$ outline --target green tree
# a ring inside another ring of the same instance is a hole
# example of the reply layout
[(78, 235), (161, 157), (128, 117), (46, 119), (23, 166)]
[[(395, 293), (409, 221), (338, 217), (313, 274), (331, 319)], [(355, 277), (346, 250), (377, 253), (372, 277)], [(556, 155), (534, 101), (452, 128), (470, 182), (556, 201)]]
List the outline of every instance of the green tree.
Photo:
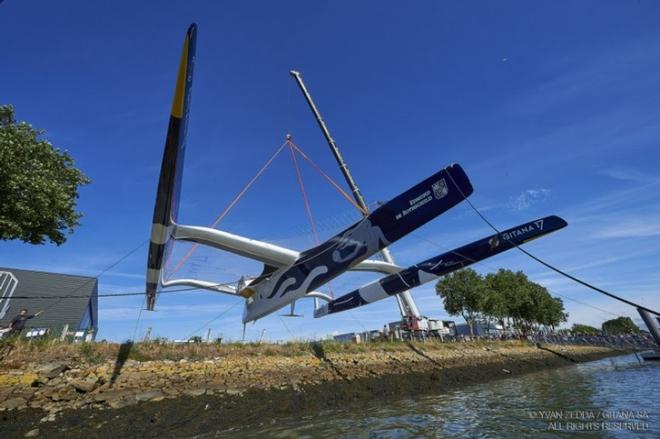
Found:
[(557, 298), (553, 298), (549, 293), (545, 287), (528, 280), (528, 287), (533, 305), (533, 309), (529, 310), (527, 318), (529, 326), (541, 325), (553, 328), (563, 322), (567, 320), (568, 314), (564, 312), (563, 300)]
[(490, 330), (490, 324), (493, 320), (500, 323), (503, 327), (505, 324), (504, 320), (508, 315), (508, 307), (504, 296), (501, 291), (490, 289), (485, 282), (483, 284), (484, 288), (480, 299), (479, 308), (481, 313), (488, 322)]
[(564, 310), (563, 302), (559, 299), (551, 296), (545, 287), (529, 280), (522, 271), (514, 272), (505, 269), (501, 269), (494, 273), (488, 274), (484, 279), (486, 294), (485, 292), (482, 312), (495, 317), (501, 320), (510, 319), (514, 327), (524, 333), (540, 325), (554, 327), (567, 319), (568, 315)]
[(588, 325), (580, 324), (573, 324), (571, 331), (572, 332), (576, 334), (578, 333), (582, 334), (593, 335), (597, 335), (599, 331), (598, 330), (597, 328)]
[(487, 294), (496, 294), (500, 296), (505, 308), (505, 316), (515, 328), (522, 330), (524, 319), (527, 312), (529, 297), (529, 293), (527, 290), (527, 277), (520, 271), (516, 273), (506, 269), (500, 269), (495, 273), (490, 273), (484, 278), (485, 288), (490, 292)]
[(436, 293), (442, 298), (445, 310), (451, 315), (461, 315), (467, 322), (471, 336), (474, 336), (474, 325), (477, 317), (481, 310), (481, 304), (484, 291), (484, 286), (482, 277), (475, 271), (469, 268), (457, 271), (446, 276), (436, 284)]
[(568, 320), (568, 314), (565, 310), (563, 302), (560, 298), (554, 298), (546, 291), (547, 296), (549, 299), (545, 307), (545, 312), (542, 319), (539, 323), (544, 325), (549, 326), (554, 330), (557, 325)]
[(77, 226), (82, 215), (75, 210), (79, 186), (87, 184), (91, 181), (85, 174), (74, 166), (74, 161), (68, 153), (55, 147), (49, 142), (40, 138), (44, 133), (25, 122), (15, 122), (13, 106), (5, 105), (0, 108), (0, 240), (9, 240), (18, 239), (31, 244), (43, 244), (47, 239), (58, 245), (66, 242), (66, 235), (72, 233)]
[(618, 317), (620, 318), (612, 319), (607, 321), (602, 324), (602, 330), (609, 334), (619, 334), (638, 333), (641, 331), (637, 325), (636, 326), (630, 317)]

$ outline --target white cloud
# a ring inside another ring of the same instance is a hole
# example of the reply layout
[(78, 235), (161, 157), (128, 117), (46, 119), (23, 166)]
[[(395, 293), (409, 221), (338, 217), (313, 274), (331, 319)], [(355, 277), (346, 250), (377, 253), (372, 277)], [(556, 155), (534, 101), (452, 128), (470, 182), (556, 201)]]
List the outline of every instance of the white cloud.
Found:
[(653, 177), (637, 170), (626, 168), (608, 168), (600, 170), (600, 174), (617, 180), (630, 181), (640, 183), (648, 183), (657, 180)]
[(549, 196), (551, 192), (549, 189), (541, 188), (537, 189), (529, 189), (524, 191), (516, 197), (511, 199), (509, 204), (513, 210), (521, 211), (527, 209), (534, 204), (545, 201)]
[(627, 238), (650, 237), (660, 235), (660, 217), (657, 215), (633, 217), (620, 219), (617, 224), (604, 227), (594, 232), (593, 237), (598, 238)]

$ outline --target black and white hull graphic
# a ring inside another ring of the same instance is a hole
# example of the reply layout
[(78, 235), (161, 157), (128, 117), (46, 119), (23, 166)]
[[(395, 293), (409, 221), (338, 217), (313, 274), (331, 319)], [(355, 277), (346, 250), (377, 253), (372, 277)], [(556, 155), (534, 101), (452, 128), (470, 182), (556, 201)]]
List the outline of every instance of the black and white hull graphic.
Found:
[(251, 298), (246, 307), (243, 321), (251, 321), (267, 314), (294, 300), (303, 296), (315, 288), (326, 283), (377, 252), (450, 209), (472, 193), (473, 189), (467, 176), (459, 165), (455, 164), (440, 171), (381, 206), (362, 220), (318, 246), (303, 252), (293, 265), (281, 268), (272, 273), (268, 278), (249, 286), (243, 294)]
[(368, 304), (413, 288), (464, 267), (496, 255), (531, 240), (545, 235), (565, 227), (568, 223), (558, 216), (549, 216), (541, 219), (529, 222), (471, 243), (429, 259), (399, 272), (370, 283), (358, 289), (327, 303), (315, 310), (315, 317), (321, 317), (325, 315), (344, 311)]

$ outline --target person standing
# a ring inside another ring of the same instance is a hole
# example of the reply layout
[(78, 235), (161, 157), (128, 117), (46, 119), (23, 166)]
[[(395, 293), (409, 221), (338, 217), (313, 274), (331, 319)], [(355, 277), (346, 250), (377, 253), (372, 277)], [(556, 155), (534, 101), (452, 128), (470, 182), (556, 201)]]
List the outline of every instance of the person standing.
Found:
[(40, 315), (44, 311), (40, 311), (32, 315), (28, 315), (28, 310), (24, 308), (12, 319), (9, 325), (10, 330), (10, 335), (18, 336), (24, 328), (27, 320), (34, 318)]

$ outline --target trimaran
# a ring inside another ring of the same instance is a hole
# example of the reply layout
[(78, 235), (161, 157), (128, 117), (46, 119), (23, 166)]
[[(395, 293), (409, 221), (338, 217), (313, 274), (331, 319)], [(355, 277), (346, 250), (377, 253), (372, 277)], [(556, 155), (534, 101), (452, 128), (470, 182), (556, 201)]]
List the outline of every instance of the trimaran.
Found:
[[(565, 227), (567, 223), (557, 215), (540, 218), (473, 242), (406, 268), (393, 263), (370, 258), (400, 239), (465, 200), (473, 191), (469, 178), (459, 164), (451, 164), (386, 202), (357, 222), (319, 245), (301, 252), (213, 228), (179, 224), (178, 215), (195, 58), (197, 29), (194, 23), (186, 33), (176, 84), (159, 179), (150, 240), (147, 275), (147, 309), (153, 311), (160, 288), (184, 285), (232, 295), (244, 299), (243, 323), (258, 320), (306, 296), (326, 301), (315, 309), (315, 318), (365, 305), (397, 294)], [(178, 240), (192, 242), (246, 257), (263, 263), (263, 271), (259, 276), (246, 279), (235, 286), (194, 279), (166, 279), (164, 267), (172, 252), (173, 243)], [(384, 277), (335, 299), (316, 290), (346, 271), (367, 271), (381, 273)]]

